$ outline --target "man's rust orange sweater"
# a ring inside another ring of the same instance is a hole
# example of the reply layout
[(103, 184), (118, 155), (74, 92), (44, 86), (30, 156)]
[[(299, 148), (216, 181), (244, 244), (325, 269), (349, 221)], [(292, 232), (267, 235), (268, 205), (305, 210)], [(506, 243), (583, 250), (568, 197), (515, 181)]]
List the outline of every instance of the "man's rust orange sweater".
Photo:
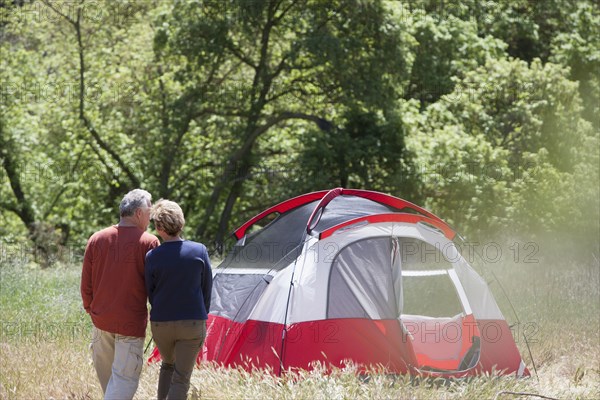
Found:
[(146, 304), (147, 300), (144, 278), (144, 263), (146, 253), (160, 244), (158, 238), (136, 227), (114, 225), (92, 235), (88, 241), (84, 257), (81, 284), (81, 292), (84, 308), (90, 315), (95, 326), (99, 329), (113, 333), (129, 336), (144, 337), (146, 328), (148, 313)]

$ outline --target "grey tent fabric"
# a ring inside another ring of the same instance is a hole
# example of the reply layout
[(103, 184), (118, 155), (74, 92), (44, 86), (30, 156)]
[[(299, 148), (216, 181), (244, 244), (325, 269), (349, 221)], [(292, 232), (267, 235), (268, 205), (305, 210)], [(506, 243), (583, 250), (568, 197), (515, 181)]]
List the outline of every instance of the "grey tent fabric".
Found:
[(313, 231), (321, 232), (338, 224), (352, 219), (364, 216), (392, 212), (397, 210), (371, 200), (359, 197), (342, 195), (333, 199), (326, 207), (321, 218)]
[(383, 237), (362, 240), (351, 244), (340, 251), (332, 265), (328, 291), (327, 318), (355, 318), (388, 319), (398, 318), (401, 312), (401, 274), (397, 251), (398, 247), (394, 238)]
[(272, 275), (248, 274), (216, 274), (213, 281), (213, 287), (219, 288), (212, 291), (211, 308), (209, 313), (228, 318), (235, 321), (242, 322), (246, 321), (250, 313), (263, 292), (272, 279)]

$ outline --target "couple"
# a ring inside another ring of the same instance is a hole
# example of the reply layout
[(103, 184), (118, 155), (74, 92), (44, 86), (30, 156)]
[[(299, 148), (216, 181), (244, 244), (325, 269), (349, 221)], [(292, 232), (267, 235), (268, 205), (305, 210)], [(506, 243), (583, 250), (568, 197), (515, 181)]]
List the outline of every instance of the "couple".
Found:
[[(118, 224), (95, 233), (89, 239), (85, 251), (81, 282), (81, 293), (85, 310), (91, 317), (94, 327), (91, 347), (93, 362), (106, 399), (132, 399), (137, 389), (143, 362), (143, 350), (148, 313), (146, 303), (148, 297), (151, 307), (150, 317), (152, 334), (162, 357), (157, 394), (158, 399), (186, 399), (192, 371), (206, 335), (206, 320), (210, 305), (212, 285), (212, 272), (206, 247), (199, 243), (183, 240), (181, 234), (185, 221), (181, 208), (172, 201), (160, 200), (152, 207), (150, 193), (137, 188), (125, 195), (120, 204), (120, 220)], [(151, 219), (163, 241), (161, 246), (157, 237), (146, 232)]]

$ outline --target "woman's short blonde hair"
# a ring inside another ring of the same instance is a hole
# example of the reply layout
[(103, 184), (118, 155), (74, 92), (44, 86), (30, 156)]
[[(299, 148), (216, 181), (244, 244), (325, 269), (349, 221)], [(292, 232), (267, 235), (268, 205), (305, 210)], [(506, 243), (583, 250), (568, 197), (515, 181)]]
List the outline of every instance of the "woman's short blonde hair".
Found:
[(176, 203), (170, 200), (160, 199), (152, 207), (150, 217), (154, 222), (155, 227), (162, 230), (170, 236), (175, 236), (181, 233), (185, 224), (184, 214), (180, 206)]

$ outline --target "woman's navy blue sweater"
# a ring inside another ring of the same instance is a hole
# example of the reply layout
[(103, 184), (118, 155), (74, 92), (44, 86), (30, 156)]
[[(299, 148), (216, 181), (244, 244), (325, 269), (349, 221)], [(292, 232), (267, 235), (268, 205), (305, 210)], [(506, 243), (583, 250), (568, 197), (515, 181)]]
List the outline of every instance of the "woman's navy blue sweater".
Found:
[(207, 250), (203, 244), (186, 240), (165, 242), (147, 253), (145, 265), (145, 282), (148, 296), (151, 307), (150, 321), (199, 320), (206, 320), (210, 307), (212, 284), (212, 272)]

